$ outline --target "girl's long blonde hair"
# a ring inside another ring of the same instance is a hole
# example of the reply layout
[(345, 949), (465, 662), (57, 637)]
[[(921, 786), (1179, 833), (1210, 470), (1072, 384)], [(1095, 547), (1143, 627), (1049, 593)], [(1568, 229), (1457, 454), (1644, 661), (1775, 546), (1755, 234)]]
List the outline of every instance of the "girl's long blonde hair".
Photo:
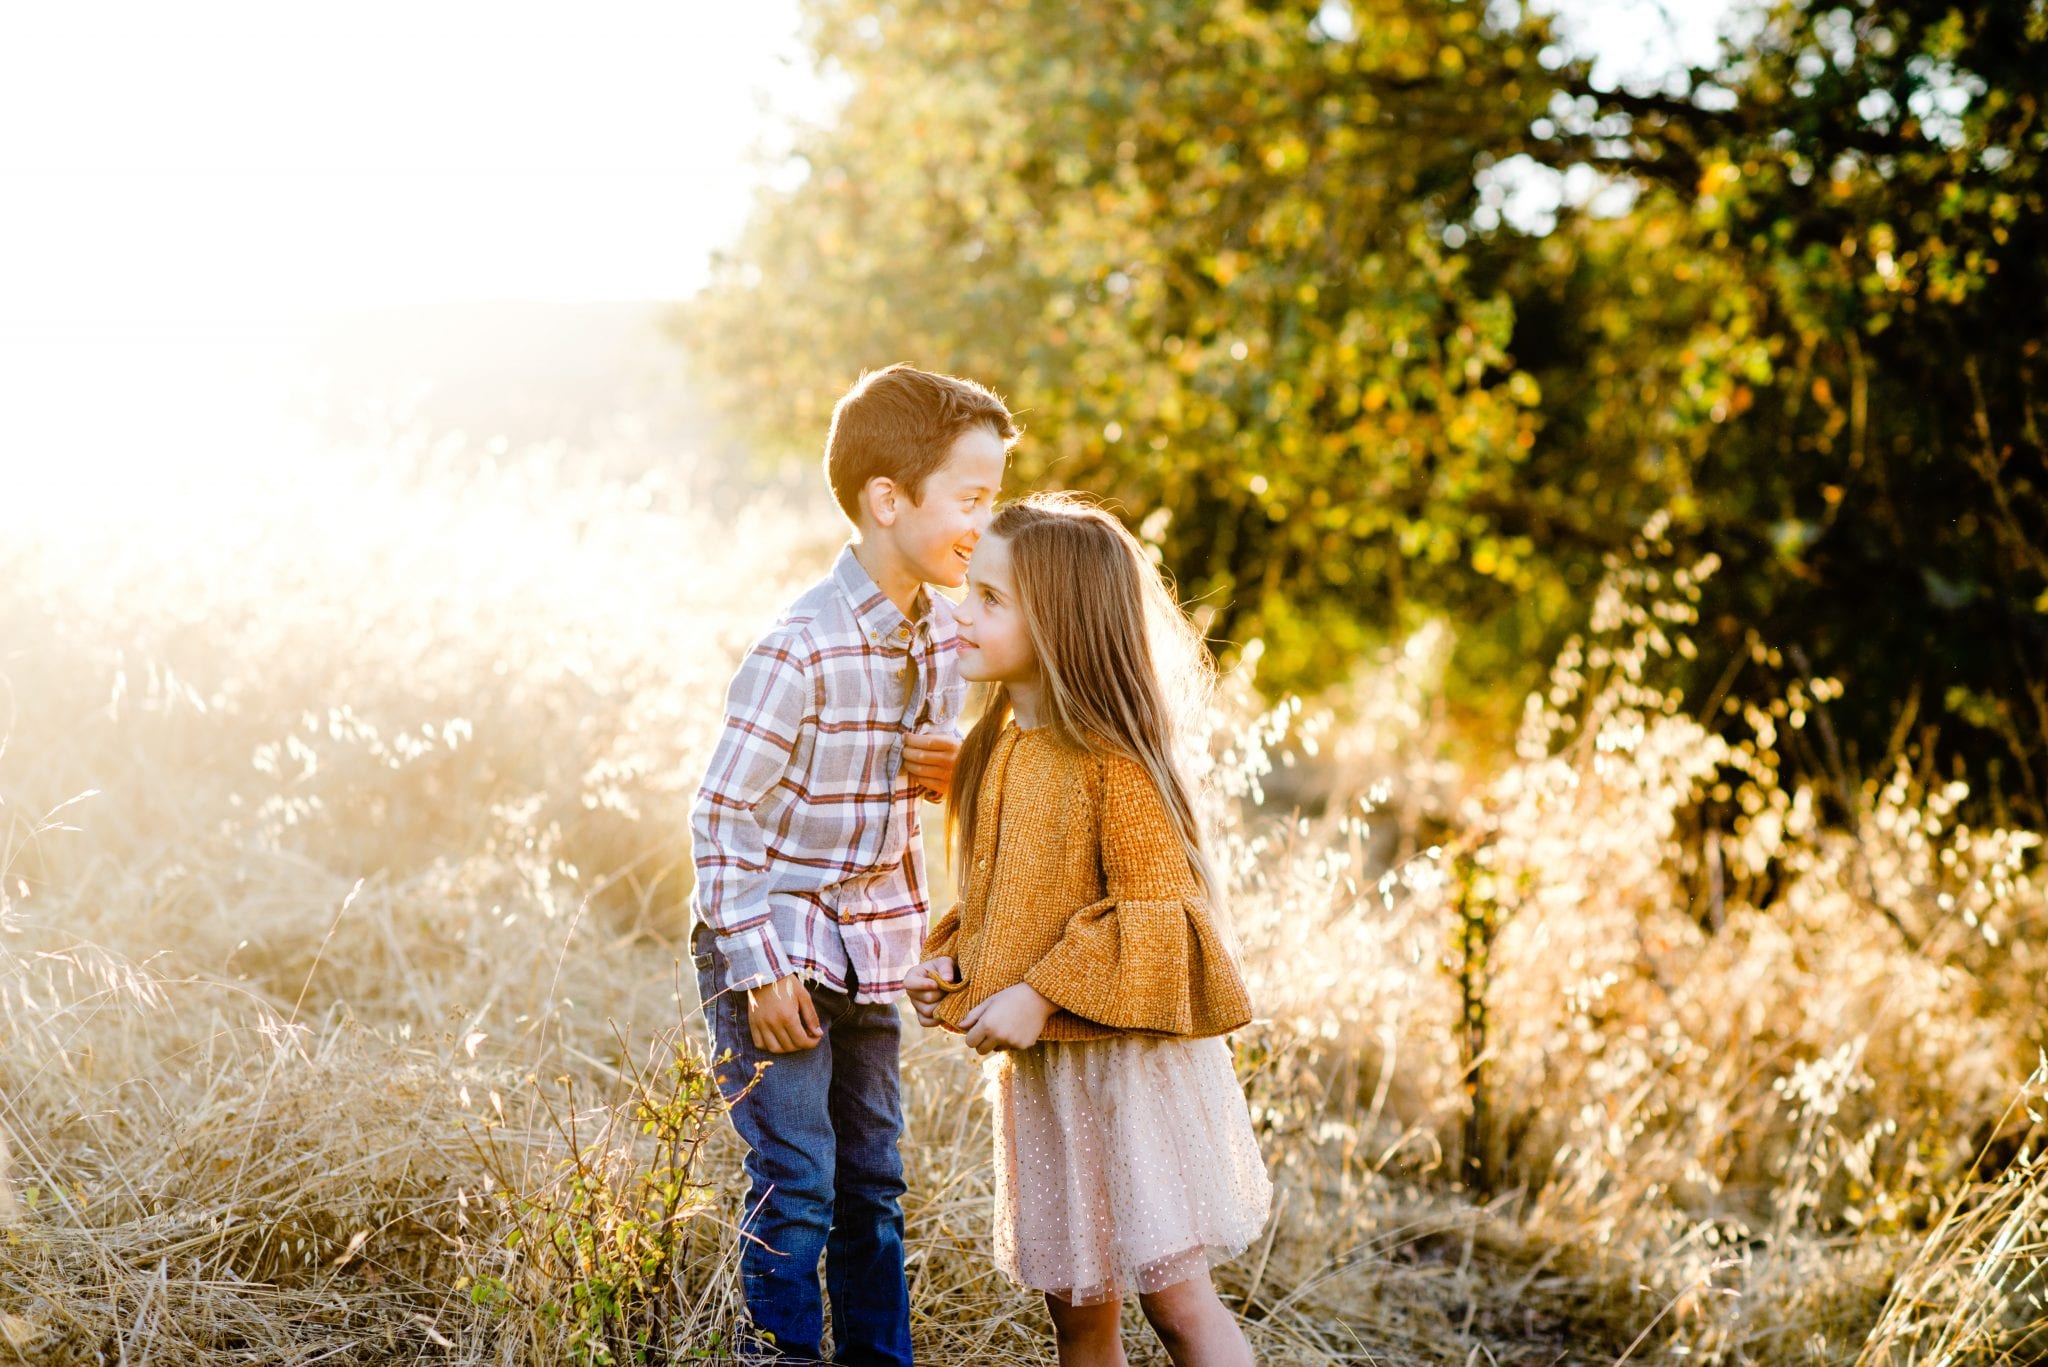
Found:
[[(1204, 715), (1213, 683), (1213, 665), (1204, 644), (1144, 549), (1114, 516), (1075, 494), (1035, 494), (1003, 505), (986, 534), (1003, 538), (1010, 548), (1017, 604), (1044, 682), (1045, 723), (1066, 743), (1135, 760), (1152, 779), (1179, 834), (1191, 869), (1220, 919), (1223, 915), (1221, 886), (1206, 855), (1193, 802), (1176, 750), (1194, 738), (1193, 724)], [(1013, 709), (1008, 687), (996, 686), (962, 747), (947, 805), (948, 851), (962, 885), (974, 845), (978, 792), (994, 748)]]

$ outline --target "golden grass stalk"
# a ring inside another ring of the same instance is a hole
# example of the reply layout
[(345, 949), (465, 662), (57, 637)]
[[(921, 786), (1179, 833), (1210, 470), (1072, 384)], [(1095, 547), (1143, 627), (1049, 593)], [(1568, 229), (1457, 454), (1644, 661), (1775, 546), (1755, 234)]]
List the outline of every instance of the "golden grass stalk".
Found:
[[(828, 558), (837, 531), (775, 498), (740, 501), (657, 480), (611, 486), (514, 460), (463, 477), (370, 473), (161, 523), (94, 521), (0, 544), (0, 636), (11, 726), (0, 760), (0, 1217), (0, 1361), (558, 1363), (732, 1347), (740, 1193), (736, 1140), (705, 1114), (672, 1134), (692, 1195), (648, 1222), (643, 1179), (679, 1170), (639, 1125), (694, 1025), (690, 987), (677, 981), (689, 871), (682, 831), (733, 657)], [(1708, 732), (1656, 683), (1663, 653), (1681, 651), (1703, 567), (1673, 566), (1652, 530), (1601, 591), (1590, 631), (1563, 651), (1512, 752), (1452, 764), (1439, 701), (1450, 632), (1437, 624), (1362, 666), (1354, 689), (1318, 704), (1262, 705), (1237, 678), (1214, 716), (1207, 788), (1260, 1015), (1235, 1050), (1280, 1200), (1267, 1238), (1217, 1279), (1267, 1363), (1932, 1361), (2019, 1350), (2038, 1329), (2040, 1173), (2001, 1119), (2047, 1040), (2048, 919), (2033, 833), (1968, 828), (1954, 781), (1899, 758), (1820, 797), (1787, 750), (1836, 695), (1833, 682), (1780, 674), (1730, 737)], [(1051, 1361), (1043, 1309), (987, 1262), (990, 1140), (974, 1062), (953, 1040), (917, 1035), (904, 1054), (911, 1271), (921, 1358), (942, 1364)], [(513, 1233), (553, 1209), (658, 1264), (609, 1320), (557, 1313), (573, 1279)], [(1458, 933), (1483, 919), (1484, 972), (1458, 968)], [(1491, 1193), (1459, 1182), (1476, 1155)]]

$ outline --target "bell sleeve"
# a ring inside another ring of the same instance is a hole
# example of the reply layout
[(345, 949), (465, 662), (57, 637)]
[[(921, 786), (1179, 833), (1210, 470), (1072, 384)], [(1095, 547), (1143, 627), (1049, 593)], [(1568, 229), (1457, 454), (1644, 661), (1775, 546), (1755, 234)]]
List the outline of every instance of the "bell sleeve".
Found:
[[(1129, 759), (1114, 757), (1105, 762), (1100, 817), (1100, 847), (1106, 897), (1074, 912), (1052, 948), (1023, 978), (1051, 1002), (1076, 1016), (1118, 1030), (1173, 1035), (1224, 1033), (1250, 1019), (1249, 1000), (1185, 855), (1181, 840), (1161, 795), (1142, 766)], [(1199, 991), (1205, 999), (1198, 1019), (1195, 997)]]

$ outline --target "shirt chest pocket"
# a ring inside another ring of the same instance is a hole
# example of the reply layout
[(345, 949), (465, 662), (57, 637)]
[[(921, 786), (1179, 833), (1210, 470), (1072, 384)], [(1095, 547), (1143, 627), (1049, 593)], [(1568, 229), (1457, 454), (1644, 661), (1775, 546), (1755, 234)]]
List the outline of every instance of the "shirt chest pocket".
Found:
[(955, 677), (946, 681), (929, 696), (925, 702), (923, 723), (918, 729), (943, 732), (957, 730), (960, 718), (965, 707), (968, 684)]

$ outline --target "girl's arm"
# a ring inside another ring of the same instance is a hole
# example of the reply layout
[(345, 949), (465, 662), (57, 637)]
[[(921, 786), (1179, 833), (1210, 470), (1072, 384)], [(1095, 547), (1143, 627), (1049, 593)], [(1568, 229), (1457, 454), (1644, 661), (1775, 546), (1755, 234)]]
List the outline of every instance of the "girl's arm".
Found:
[(953, 955), (953, 946), (961, 926), (965, 903), (957, 900), (929, 931), (924, 942), (922, 957), (927, 960), (944, 956), (949, 957)]
[(1133, 761), (1113, 756), (1104, 765), (1100, 837), (1106, 897), (1075, 912), (1055, 946), (1023, 978), (1041, 996), (1073, 1014), (1113, 1029), (1184, 1035), (1195, 1031), (1193, 996), (1197, 988), (1227, 994), (1229, 1001), (1211, 1003), (1240, 1025), (1250, 1018), (1249, 1001), (1187, 859), (1177, 830), (1161, 796), (1142, 767)]

